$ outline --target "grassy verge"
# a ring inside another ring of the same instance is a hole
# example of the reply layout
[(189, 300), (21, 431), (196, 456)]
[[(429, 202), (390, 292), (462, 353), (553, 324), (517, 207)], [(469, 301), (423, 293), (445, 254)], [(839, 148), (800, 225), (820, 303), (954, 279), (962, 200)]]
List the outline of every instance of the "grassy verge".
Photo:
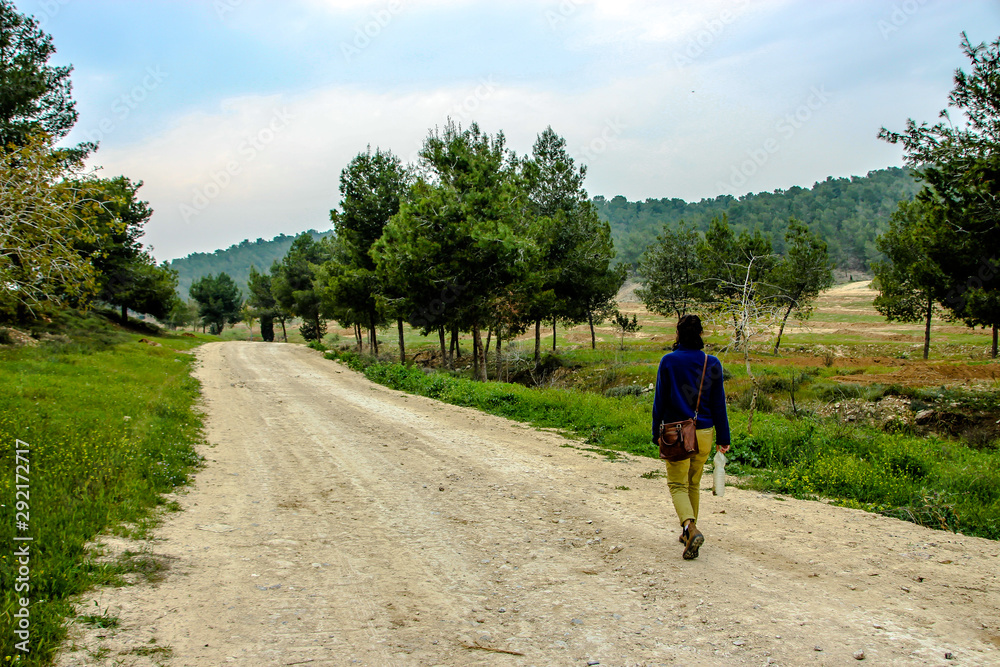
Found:
[[(189, 336), (160, 337), (117, 330), (96, 316), (77, 317), (37, 347), (0, 350), (0, 536), (0, 642), (3, 664), (48, 665), (65, 634), (64, 619), (73, 613), (72, 597), (97, 583), (119, 583), (121, 574), (143, 559), (101, 565), (86, 561), (84, 545), (100, 532), (124, 525), (132, 536), (140, 536), (151, 526), (151, 511), (163, 502), (162, 494), (185, 482), (199, 460), (193, 445), (201, 438), (202, 419), (194, 407), (200, 389), (190, 373), (194, 356), (185, 352), (204, 341)], [(28, 655), (15, 648), (22, 639), (15, 634), (20, 597), (29, 600), (27, 625), (30, 634)], [(23, 544), (29, 547), (27, 590), (15, 590), (23, 571), (12, 553)], [(27, 518), (28, 530), (17, 530), (16, 520)], [(31, 536), (31, 542), (14, 542), (15, 536)], [(15, 498), (18, 482), (27, 493)], [(26, 450), (17, 461), (16, 449)], [(15, 516), (20, 509), (28, 516)]]
[[(776, 414), (756, 414), (754, 436), (745, 433), (746, 414), (734, 409), (730, 415), (733, 428), (732, 472), (741, 476), (743, 486), (806, 498), (825, 497), (843, 505), (879, 512), (935, 528), (955, 530), (992, 539), (1000, 539), (1000, 453), (990, 449), (976, 450), (952, 441), (887, 433), (872, 428), (811, 419), (795, 419)], [(350, 352), (328, 353), (327, 358), (340, 360), (379, 384), (544, 427), (560, 428), (601, 449), (654, 457), (658, 455), (650, 440), (651, 395), (610, 397), (572, 389), (532, 389), (517, 384), (483, 383), (439, 373), (428, 375), (418, 368), (382, 363)]]

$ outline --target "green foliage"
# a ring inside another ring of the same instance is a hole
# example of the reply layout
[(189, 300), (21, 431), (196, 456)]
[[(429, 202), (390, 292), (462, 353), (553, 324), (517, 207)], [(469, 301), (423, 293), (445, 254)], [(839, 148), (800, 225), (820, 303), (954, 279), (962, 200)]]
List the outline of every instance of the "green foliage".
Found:
[(683, 316), (695, 302), (697, 293), (695, 285), (698, 279), (698, 260), (696, 251), (700, 238), (699, 233), (681, 221), (676, 231), (665, 225), (660, 235), (656, 237), (639, 260), (638, 271), (642, 278), (642, 287), (635, 292), (644, 305), (651, 311), (669, 318)]
[(833, 286), (834, 278), (828, 255), (827, 244), (819, 235), (811, 233), (807, 226), (793, 218), (789, 220), (788, 229), (785, 234), (785, 253), (771, 272), (768, 280), (775, 290), (774, 297), (778, 303), (786, 305), (781, 325), (774, 348), (774, 355), (778, 353), (785, 324), (792, 312), (796, 312), (800, 320), (807, 319), (811, 311), (811, 305), (820, 292)]
[(77, 121), (77, 113), (71, 95), (70, 66), (52, 66), (47, 63), (56, 50), (50, 35), (43, 32), (34, 18), (19, 13), (11, 0), (0, 0), (0, 147), (26, 145), (32, 135), (42, 132), (55, 139), (64, 137)]
[[(64, 332), (74, 335), (73, 343), (0, 351), (0, 463), (10, 474), (0, 477), (0, 538), (7, 544), (14, 544), (15, 439), (30, 444), (30, 522), (32, 538), (31, 654), (21, 656), (20, 665), (47, 665), (65, 635), (65, 619), (73, 614), (72, 599), (92, 585), (118, 581), (119, 566), (89, 561), (83, 547), (97, 535), (119, 524), (149, 525), (152, 510), (162, 503), (162, 495), (185, 483), (200, 459), (193, 447), (201, 438), (202, 419), (195, 408), (200, 389), (190, 374), (194, 356), (182, 353), (202, 341), (179, 337), (160, 337), (161, 348), (138, 343), (139, 335), (117, 333), (100, 316), (60, 314)], [(14, 641), (9, 615), (15, 610), (14, 566), (9, 555), (0, 560), (0, 645), (10, 660)], [(92, 622), (109, 627), (114, 618), (94, 613)]]
[(325, 330), (324, 318), (327, 314), (323, 297), (323, 287), (316, 278), (323, 264), (332, 258), (333, 250), (330, 242), (326, 239), (316, 240), (307, 232), (295, 238), (290, 249), (280, 263), (272, 266), (271, 290), (279, 308), (284, 312), (301, 318), (312, 325), (312, 330), (320, 338)]
[[(65, 161), (54, 152), (52, 138), (37, 133), (27, 138), (22, 146), (0, 147), (0, 286), (0, 319), (28, 321), (33, 313), (51, 306), (56, 307), (68, 302), (85, 302), (96, 290), (97, 271), (79, 249), (94, 241), (96, 234), (91, 225), (79, 215), (80, 208), (87, 207), (88, 192), (77, 182), (66, 178), (73, 175)], [(4, 20), (10, 7), (4, 2), (0, 7)]]
[(750, 488), (786, 493), (798, 497), (828, 497), (872, 511), (878, 511), (935, 528), (948, 528), (992, 539), (1000, 539), (1000, 457), (993, 453), (975, 450), (935, 438), (920, 438), (899, 434), (884, 433), (867, 428), (806, 420), (792, 421), (776, 416), (765, 415), (758, 418), (755, 434), (734, 433), (734, 445), (728, 458), (747, 467), (736, 474), (747, 474)]
[(242, 320), (241, 310), (242, 300), (240, 292), (231, 278), (226, 273), (222, 273), (217, 276), (208, 275), (195, 282), (190, 289), (191, 296), (199, 305), (199, 314), (203, 322), (209, 325), (212, 334), (217, 334), (221, 333), (226, 324), (233, 324)]
[(997, 358), (1000, 323), (1000, 262), (995, 252), (1000, 246), (1000, 223), (994, 203), (1000, 193), (1000, 40), (975, 46), (963, 32), (962, 49), (971, 62), (971, 72), (957, 70), (954, 79), (954, 87), (948, 99), (949, 105), (962, 119), (953, 122), (949, 109), (941, 111), (942, 120), (932, 126), (909, 119), (902, 133), (882, 129), (879, 136), (891, 143), (903, 143), (907, 162), (921, 168), (921, 176), (927, 184), (920, 197), (930, 210), (940, 212), (935, 221), (921, 228), (920, 248), (932, 267), (938, 267), (946, 283), (946, 287), (935, 290), (937, 299), (958, 318), (973, 326), (988, 326), (994, 328), (993, 356)]
[(336, 237), (336, 253), (317, 277), (326, 311), (344, 326), (362, 325), (368, 332), (369, 343), (374, 353), (378, 353), (377, 330), (386, 324), (388, 311), (401, 318), (406, 316), (409, 307), (405, 285), (392, 283), (377, 276), (375, 257), (372, 253), (373, 245), (380, 239), (389, 220), (399, 212), (401, 200), (408, 189), (410, 178), (401, 160), (390, 152), (377, 149), (373, 154), (369, 145), (366, 152), (358, 154), (340, 174), (341, 212), (330, 211)]
[(620, 339), (620, 349), (624, 351), (625, 347), (624, 339), (627, 334), (636, 333), (643, 327), (638, 324), (637, 316), (633, 314), (631, 321), (626, 314), (616, 311), (613, 317), (612, 323)]

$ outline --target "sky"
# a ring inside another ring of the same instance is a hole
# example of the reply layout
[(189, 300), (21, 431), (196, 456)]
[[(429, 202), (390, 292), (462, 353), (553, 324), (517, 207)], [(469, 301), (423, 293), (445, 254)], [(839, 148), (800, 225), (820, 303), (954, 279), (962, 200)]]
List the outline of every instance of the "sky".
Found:
[(14, 0), (19, 11), (36, 17), (57, 46), (52, 64), (70, 64), (79, 121), (64, 143), (100, 141), (92, 164), (104, 178), (122, 175), (144, 183), (139, 195), (155, 209), (144, 238), (159, 261), (226, 247), (242, 240), (330, 228), (329, 211), (339, 206), (339, 173), (357, 153), (378, 147), (413, 163), (428, 131), (451, 118), (465, 126), (475, 121), (488, 133), (504, 132), (510, 148), (524, 155), (547, 125), (563, 136), (576, 163), (588, 166), (586, 188), (591, 196), (696, 200), (801, 186), (903, 164), (902, 149), (876, 139), (881, 126), (900, 131), (908, 118), (933, 122), (946, 105), (955, 70), (969, 65), (959, 46), (963, 30), (975, 44), (1000, 38), (1000, 0), (702, 0), (697, 2), (622, 0)]

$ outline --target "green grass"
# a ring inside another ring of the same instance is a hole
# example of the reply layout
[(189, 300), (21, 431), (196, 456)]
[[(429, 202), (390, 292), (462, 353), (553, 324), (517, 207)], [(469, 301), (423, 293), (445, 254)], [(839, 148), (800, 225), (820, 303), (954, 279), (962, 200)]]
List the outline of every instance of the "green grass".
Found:
[(774, 415), (759, 415), (755, 421), (755, 434), (736, 431), (730, 459), (745, 468), (733, 472), (746, 474), (749, 488), (785, 493), (797, 497), (825, 497), (838, 500), (843, 504), (914, 521), (930, 527), (950, 529), (992, 539), (1000, 539), (1000, 454), (992, 450), (976, 450), (957, 442), (934, 437), (924, 438), (829, 422), (797, 421)]
[[(756, 414), (754, 435), (746, 434), (747, 413), (731, 409), (733, 473), (742, 476), (745, 486), (805, 498), (827, 497), (843, 505), (879, 512), (932, 527), (1000, 540), (1000, 453), (992, 449), (976, 450), (954, 441), (883, 432), (876, 428), (810, 419), (796, 419), (780, 414)], [(655, 458), (659, 455), (651, 441), (650, 415), (652, 395), (610, 397), (575, 389), (535, 389), (513, 384), (477, 382), (443, 373), (428, 375), (418, 368), (382, 363), (349, 352), (326, 355), (364, 373), (369, 379), (393, 388), (484, 411), (541, 427), (558, 428), (600, 450), (614, 450)], [(882, 396), (886, 387), (856, 387), (857, 396)], [(828, 371), (813, 370), (812, 377)]]
[[(150, 525), (153, 510), (163, 503), (162, 494), (184, 484), (200, 460), (193, 447), (202, 438), (202, 417), (194, 408), (200, 388), (190, 374), (194, 357), (186, 352), (210, 337), (160, 336), (122, 331), (96, 315), (66, 316), (50, 325), (73, 336), (36, 347), (0, 350), (0, 505), (0, 543), (8, 545), (0, 556), (0, 640), (4, 661), (20, 657), (20, 665), (47, 665), (65, 634), (64, 620), (73, 615), (72, 598), (97, 583), (120, 583), (123, 572), (147, 574), (157, 569), (141, 558), (101, 564), (88, 560), (83, 546), (101, 532), (125, 525), (141, 531)], [(27, 533), (15, 531), (15, 475), (17, 439), (28, 444), (30, 527)], [(31, 535), (29, 592), (15, 593), (16, 566), (12, 557), (14, 535)], [(16, 653), (12, 613), (18, 610), (17, 597), (30, 599), (30, 655)], [(160, 348), (137, 342), (142, 338), (161, 343)]]

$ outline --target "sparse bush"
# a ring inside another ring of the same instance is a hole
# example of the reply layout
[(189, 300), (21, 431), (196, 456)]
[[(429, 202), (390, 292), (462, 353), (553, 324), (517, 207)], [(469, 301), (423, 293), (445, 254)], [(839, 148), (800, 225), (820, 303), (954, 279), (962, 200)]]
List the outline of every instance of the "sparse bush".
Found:
[(313, 341), (321, 341), (326, 332), (326, 324), (321, 321), (318, 330), (314, 322), (304, 322), (300, 325), (299, 330), (304, 340), (308, 342)]
[(612, 387), (603, 392), (606, 397), (638, 396), (643, 394), (643, 387), (636, 385), (626, 385), (622, 386)]
[[(775, 408), (774, 402), (766, 393), (759, 393), (756, 400), (755, 408), (757, 412), (766, 413), (773, 412)], [(751, 389), (741, 393), (735, 398), (734, 405), (739, 409), (744, 411), (749, 410), (753, 399), (753, 393)]]

